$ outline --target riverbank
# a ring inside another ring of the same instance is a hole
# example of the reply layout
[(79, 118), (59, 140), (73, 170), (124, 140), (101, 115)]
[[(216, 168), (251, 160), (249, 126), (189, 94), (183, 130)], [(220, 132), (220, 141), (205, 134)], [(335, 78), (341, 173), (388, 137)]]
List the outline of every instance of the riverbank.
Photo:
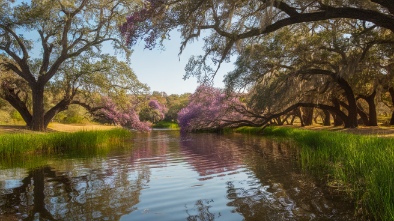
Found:
[(378, 220), (394, 220), (394, 178), (392, 175), (394, 172), (394, 139), (391, 128), (380, 130), (376, 127), (375, 130), (359, 129), (341, 130), (305, 129), (286, 127), (268, 127), (263, 130), (256, 128), (240, 128), (235, 132), (248, 133), (261, 133), (265, 136), (284, 138), (288, 138), (294, 141), (301, 147), (300, 154), (301, 163), (303, 168), (313, 173), (324, 181), (327, 186), (336, 191), (343, 192), (355, 200), (357, 209), (355, 213)]
[[(50, 124), (49, 124), (47, 132), (73, 132), (82, 131), (103, 130), (109, 130), (117, 128), (121, 128), (117, 126), (112, 126), (96, 124), (66, 124), (56, 123), (52, 123)], [(0, 134), (9, 134), (20, 133), (24, 134), (29, 133), (29, 134), (36, 133), (43, 133), (41, 132), (36, 132), (29, 130), (26, 126), (22, 125), (0, 125)]]
[(98, 125), (75, 125), (53, 124), (48, 127), (48, 132), (37, 132), (31, 131), (22, 126), (10, 126), (4, 125), (0, 126), (0, 158), (14, 158), (23, 155), (50, 154), (65, 151), (94, 151), (98, 148), (105, 148), (120, 144), (131, 135), (129, 131), (118, 127)]
[(178, 124), (174, 122), (166, 121), (160, 121), (153, 125), (153, 128), (158, 129), (165, 129), (176, 130), (180, 130), (180, 128)]

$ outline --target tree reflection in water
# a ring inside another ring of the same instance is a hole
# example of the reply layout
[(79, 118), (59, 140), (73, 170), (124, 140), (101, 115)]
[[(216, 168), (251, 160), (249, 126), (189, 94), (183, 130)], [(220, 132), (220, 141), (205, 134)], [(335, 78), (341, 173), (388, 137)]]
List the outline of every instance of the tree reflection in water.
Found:
[(47, 159), (47, 166), (36, 168), (29, 171), (22, 169), (15, 175), (5, 175), (0, 169), (0, 220), (137, 220), (141, 221), (162, 220), (188, 220), (193, 221), (230, 220), (323, 220), (354, 220), (350, 203), (327, 194), (311, 177), (301, 171), (298, 159), (297, 148), (292, 148), (286, 143), (269, 140), (256, 136), (204, 134), (191, 134), (180, 137), (178, 132), (154, 131), (149, 134), (137, 134), (133, 140), (133, 149), (122, 152), (115, 151), (106, 157), (93, 157), (59, 159)]
[(215, 219), (215, 217), (220, 217), (220, 212), (216, 214), (213, 213), (208, 210), (212, 207), (209, 204), (213, 202), (213, 199), (209, 200), (200, 199), (202, 200), (197, 200), (193, 209), (190, 210), (193, 211), (197, 211), (198, 214), (196, 215), (191, 215), (189, 209), (186, 208), (186, 212), (188, 215), (187, 220), (190, 221), (214, 221)]
[(71, 172), (60, 174), (48, 166), (32, 169), (22, 181), (20, 186), (12, 189), (9, 193), (2, 194), (0, 200), (0, 220), (5, 219), (10, 219), (39, 220), (117, 220), (123, 215), (131, 212), (135, 209), (132, 207), (139, 202), (139, 198), (140, 192), (149, 179), (149, 171), (145, 168), (140, 168), (138, 172), (130, 171), (125, 173), (125, 169), (120, 170), (121, 164), (116, 165), (112, 164), (110, 169), (109, 167), (105, 170), (90, 170), (80, 176), (69, 176)]
[[(203, 141), (197, 138), (202, 135), (187, 135), (181, 145), (184, 156), (187, 161), (200, 175), (200, 180), (206, 180), (226, 176), (230, 179), (226, 182), (228, 206), (234, 208), (233, 212), (241, 214), (246, 221), (263, 220), (309, 220), (313, 219), (320, 220), (355, 220), (349, 211), (353, 208), (348, 201), (324, 193), (324, 189), (318, 186), (313, 178), (302, 172), (298, 159), (299, 155), (298, 150), (287, 142), (279, 142), (256, 136), (234, 135), (222, 136), (213, 134), (205, 135)], [(202, 204), (199, 200), (196, 204), (201, 210), (200, 215), (189, 216), (189, 220), (203, 220), (207, 218), (215, 218), (209, 210), (216, 211), (208, 204)], [(245, 172), (249, 175), (245, 180), (231, 180), (233, 174)]]

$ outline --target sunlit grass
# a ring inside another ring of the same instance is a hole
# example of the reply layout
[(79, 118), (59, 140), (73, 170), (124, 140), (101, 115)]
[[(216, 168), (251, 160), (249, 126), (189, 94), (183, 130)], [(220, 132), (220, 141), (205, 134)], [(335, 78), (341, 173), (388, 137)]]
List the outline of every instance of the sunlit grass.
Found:
[(153, 125), (153, 128), (167, 129), (171, 129), (176, 130), (180, 129), (179, 125), (177, 123), (166, 121), (161, 121)]
[(112, 146), (120, 145), (122, 143), (130, 136), (130, 132), (123, 129), (112, 129), (114, 130), (100, 131), (81, 131), (70, 133), (63, 132), (49, 133), (26, 133), (0, 134), (0, 158), (18, 157), (19, 155), (34, 154), (46, 154), (57, 153), (67, 151), (95, 151), (99, 148), (106, 148)]
[(238, 133), (249, 134), (259, 134), (264, 130), (260, 127), (250, 127), (244, 126), (246, 127), (241, 127), (230, 131), (234, 131)]
[[(327, 184), (341, 191), (345, 191), (357, 201), (360, 209), (370, 213), (376, 220), (394, 220), (394, 178), (392, 175), (394, 172), (394, 138), (380, 138), (376, 136), (363, 136), (340, 132), (324, 131), (314, 131), (284, 127), (269, 127), (264, 130), (264, 135), (279, 137), (288, 137), (294, 140), (301, 145), (301, 163), (304, 169), (317, 173), (321, 176), (327, 176)], [(261, 128), (244, 128), (236, 132), (249, 133), (261, 133)]]
[(377, 220), (394, 220), (394, 138), (382, 138), (375, 136), (358, 135), (340, 132), (324, 131), (315, 131), (283, 127), (269, 127), (264, 130), (264, 135), (280, 137), (288, 137), (296, 141), (301, 147), (301, 163), (304, 169), (312, 171), (320, 176), (326, 176), (328, 185), (335, 188), (339, 191), (343, 191), (347, 193), (357, 202), (358, 210), (363, 212)]

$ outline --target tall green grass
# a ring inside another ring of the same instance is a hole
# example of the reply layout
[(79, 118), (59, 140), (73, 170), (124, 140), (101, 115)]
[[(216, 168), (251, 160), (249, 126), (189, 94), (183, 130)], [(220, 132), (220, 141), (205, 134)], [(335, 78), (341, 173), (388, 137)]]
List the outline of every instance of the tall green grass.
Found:
[(60, 133), (26, 134), (0, 134), (0, 157), (2, 158), (17, 157), (21, 155), (46, 154), (57, 153), (67, 151), (81, 152), (82, 151), (97, 151), (97, 149), (118, 145), (124, 142), (130, 135), (129, 131), (122, 129), (112, 129), (114, 130), (100, 131), (81, 131), (72, 133), (58, 132)]
[(178, 124), (173, 122), (167, 121), (160, 121), (153, 125), (153, 128), (168, 129), (179, 130), (180, 128)]
[(262, 134), (269, 136), (282, 137), (287, 137), (297, 142), (301, 147), (301, 161), (303, 168), (312, 171), (322, 177), (326, 177), (326, 181), (328, 185), (348, 194), (357, 202), (358, 212), (362, 211), (365, 216), (372, 217), (377, 220), (394, 220), (394, 138), (381, 138), (376, 136), (356, 135), (342, 132), (322, 131), (315, 131), (283, 127), (267, 127)]
[(230, 129), (233, 131), (237, 133), (250, 134), (258, 134), (262, 133), (263, 129), (264, 128), (258, 127), (253, 127), (243, 126), (245, 127), (241, 127), (234, 129)]

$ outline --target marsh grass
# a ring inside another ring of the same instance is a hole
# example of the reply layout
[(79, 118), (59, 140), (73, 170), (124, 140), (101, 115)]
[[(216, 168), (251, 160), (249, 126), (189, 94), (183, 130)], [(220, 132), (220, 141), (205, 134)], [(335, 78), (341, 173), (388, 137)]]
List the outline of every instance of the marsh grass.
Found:
[(260, 127), (250, 127), (244, 126), (246, 127), (242, 127), (235, 129), (231, 129), (226, 132), (234, 132), (234, 131), (238, 133), (249, 134), (258, 134), (262, 133), (263, 129)]
[(375, 136), (359, 135), (340, 132), (326, 131), (315, 131), (285, 127), (266, 127), (263, 132), (264, 135), (277, 137), (290, 138), (301, 146), (300, 156), (302, 167), (307, 170), (311, 171), (319, 177), (323, 177), (328, 186), (339, 192), (345, 192), (357, 202), (357, 214), (362, 213), (367, 217), (372, 217), (377, 220), (394, 220), (394, 138), (383, 138)]
[(0, 157), (3, 159), (19, 157), (25, 155), (29, 155), (61, 153), (67, 152), (69, 151), (79, 153), (87, 151), (90, 152), (98, 151), (103, 148), (108, 148), (112, 146), (117, 146), (123, 144), (128, 137), (130, 137), (130, 132), (123, 129), (112, 129), (114, 130), (100, 131), (81, 131), (70, 133), (63, 132), (47, 133), (30, 133), (26, 134), (22, 133), (6, 134), (0, 134)]

